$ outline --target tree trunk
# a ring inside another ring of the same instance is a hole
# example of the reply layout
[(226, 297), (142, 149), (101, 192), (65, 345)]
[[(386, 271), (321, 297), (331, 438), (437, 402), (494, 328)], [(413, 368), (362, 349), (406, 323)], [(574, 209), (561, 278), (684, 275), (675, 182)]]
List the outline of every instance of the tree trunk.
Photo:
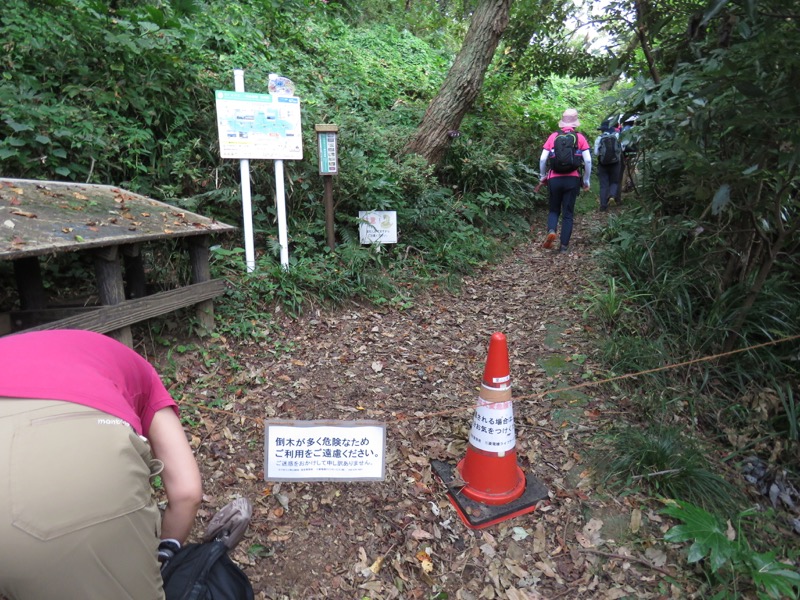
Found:
[(421, 123), (403, 150), (407, 153), (416, 153), (425, 158), (429, 164), (438, 164), (444, 156), (466, 113), (471, 107), (481, 88), (486, 70), (491, 62), (502, 34), (508, 25), (511, 0), (482, 0), (474, 13), (463, 44), (438, 93), (429, 106)]
[(645, 56), (652, 79), (655, 84), (660, 84), (661, 80), (647, 36), (647, 27), (646, 20), (650, 9), (646, 1), (636, 1), (635, 4), (637, 24), (637, 34), (639, 38), (639, 42)]

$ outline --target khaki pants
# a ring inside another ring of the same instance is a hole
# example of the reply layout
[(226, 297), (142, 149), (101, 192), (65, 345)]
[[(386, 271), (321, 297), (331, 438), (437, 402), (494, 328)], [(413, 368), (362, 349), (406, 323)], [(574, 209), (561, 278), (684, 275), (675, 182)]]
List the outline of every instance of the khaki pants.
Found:
[(0, 398), (0, 598), (4, 595), (10, 600), (163, 600), (164, 596), (157, 555), (160, 515), (152, 495), (150, 476), (160, 471), (158, 462), (152, 459), (148, 444), (121, 420), (91, 408), (61, 401), (10, 399)]

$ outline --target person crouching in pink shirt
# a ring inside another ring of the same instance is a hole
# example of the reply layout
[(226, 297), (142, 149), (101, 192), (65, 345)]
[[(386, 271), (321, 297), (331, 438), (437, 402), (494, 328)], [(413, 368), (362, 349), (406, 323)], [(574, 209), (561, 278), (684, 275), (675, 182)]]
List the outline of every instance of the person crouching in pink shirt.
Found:
[[(112, 599), (163, 600), (159, 554), (179, 549), (189, 535), (202, 499), (201, 475), (178, 416), (178, 408), (153, 367), (135, 351), (109, 337), (88, 331), (56, 330), (16, 334), (0, 338), (0, 458), (0, 595), (12, 600)], [(160, 474), (169, 503), (162, 516), (151, 491), (150, 478)]]

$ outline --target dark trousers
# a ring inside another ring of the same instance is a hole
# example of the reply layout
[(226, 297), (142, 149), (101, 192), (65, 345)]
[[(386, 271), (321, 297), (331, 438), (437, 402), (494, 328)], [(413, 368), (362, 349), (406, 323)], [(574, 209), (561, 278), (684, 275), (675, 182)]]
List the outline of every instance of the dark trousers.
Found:
[(559, 216), (561, 217), (561, 229), (560, 238), (561, 246), (568, 246), (572, 234), (575, 203), (580, 189), (580, 178), (572, 176), (563, 176), (559, 177), (549, 177), (548, 182), (549, 198), (548, 231), (557, 231)]
[(622, 160), (612, 165), (603, 165), (598, 163), (597, 170), (600, 187), (600, 208), (604, 210), (608, 207), (609, 198), (613, 197), (619, 204), (620, 198), (620, 181), (622, 170)]

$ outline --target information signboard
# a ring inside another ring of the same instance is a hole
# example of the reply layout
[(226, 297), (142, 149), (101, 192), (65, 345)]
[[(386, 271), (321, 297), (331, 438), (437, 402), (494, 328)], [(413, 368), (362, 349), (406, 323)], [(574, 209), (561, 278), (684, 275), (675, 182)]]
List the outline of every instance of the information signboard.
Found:
[(221, 158), (288, 160), (299, 160), (303, 158), (300, 108), (299, 97), (270, 94), (261, 94), (218, 90), (215, 92), (220, 151)]
[(320, 175), (332, 175), (337, 174), (338, 170), (337, 159), (337, 133), (333, 131), (324, 132), (318, 132), (319, 154), (319, 169)]

